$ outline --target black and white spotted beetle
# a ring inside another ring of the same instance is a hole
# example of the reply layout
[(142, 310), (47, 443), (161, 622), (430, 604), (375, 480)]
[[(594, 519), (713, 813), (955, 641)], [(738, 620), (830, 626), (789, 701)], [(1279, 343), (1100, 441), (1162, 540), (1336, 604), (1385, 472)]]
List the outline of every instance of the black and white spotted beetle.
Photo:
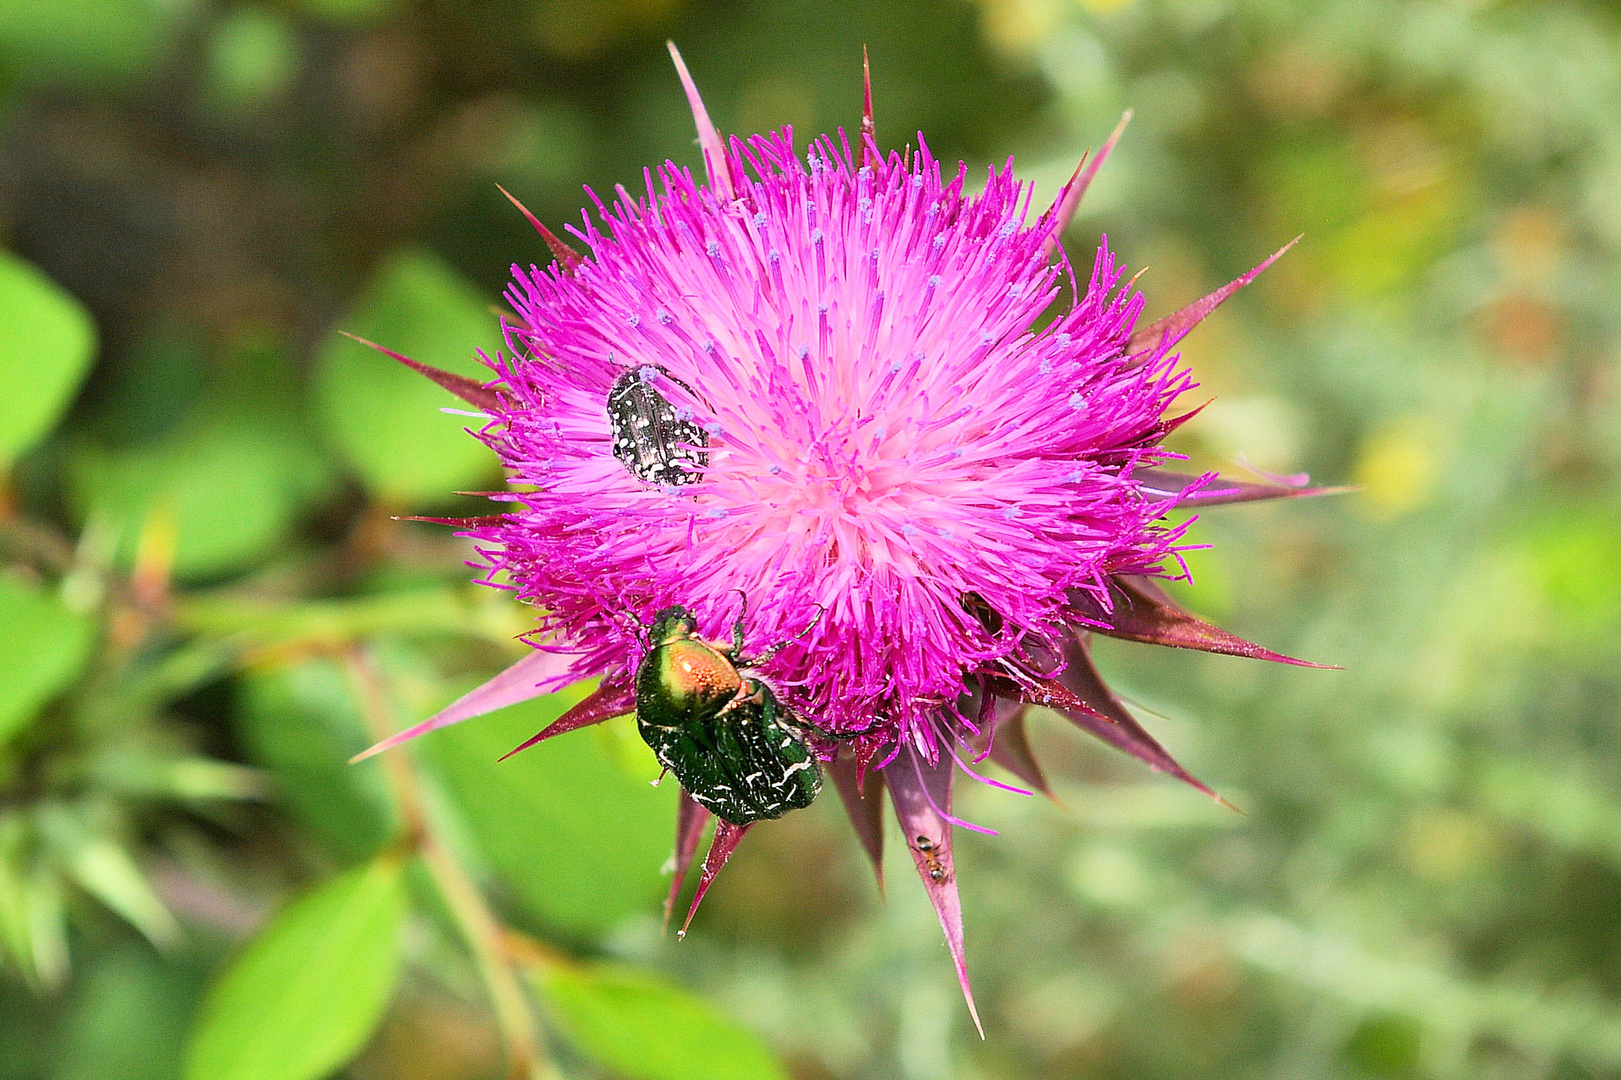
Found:
[(708, 433), (693, 418), (683, 418), (654, 385), (665, 378), (692, 394), (691, 388), (658, 365), (646, 364), (625, 371), (615, 381), (606, 399), (611, 431), (613, 455), (623, 463), (634, 479), (651, 486), (680, 486), (698, 482), (708, 461)]

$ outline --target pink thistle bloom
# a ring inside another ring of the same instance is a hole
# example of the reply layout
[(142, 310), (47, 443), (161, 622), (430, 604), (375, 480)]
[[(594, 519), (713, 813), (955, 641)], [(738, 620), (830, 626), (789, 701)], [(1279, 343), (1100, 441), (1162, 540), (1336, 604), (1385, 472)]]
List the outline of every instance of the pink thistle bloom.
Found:
[[(722, 639), (746, 606), (744, 656), (781, 645), (752, 677), (764, 685), (832, 776), (876, 870), (880, 865), (885, 790), (946, 934), (970, 1008), (951, 841), (951, 778), (987, 755), (1039, 790), (1047, 787), (1023, 734), (1024, 707), (1050, 706), (1085, 730), (1212, 795), (1155, 741), (1107, 689), (1089, 659), (1089, 634), (1297, 663), (1208, 626), (1176, 606), (1152, 580), (1184, 575), (1176, 556), (1186, 526), (1166, 522), (1173, 509), (1316, 493), (1301, 476), (1257, 485), (1167, 472), (1163, 437), (1193, 413), (1170, 415), (1175, 400), (1195, 385), (1172, 349), (1190, 327), (1273, 260), (1166, 320), (1138, 328), (1142, 300), (1105, 244), (1077, 276), (1057, 241), (1114, 137), (1042, 213), (1008, 163), (970, 194), (965, 165), (946, 171), (926, 148), (882, 154), (874, 139), (869, 86), (859, 146), (825, 136), (798, 151), (789, 130), (723, 143), (672, 45), (698, 127), (707, 178), (668, 162), (581, 221), (578, 253), (530, 216), (557, 258), (549, 267), (516, 268), (506, 296), (516, 315), (484, 386), (409, 361), (490, 417), (479, 433), (511, 473), (502, 515), (454, 521), (476, 540), (488, 583), (509, 587), (540, 612), (531, 655), (449, 709), (372, 751), (581, 679), (601, 678), (600, 689), (527, 744), (637, 709), (633, 677), (655, 643), (643, 629), (663, 608), (683, 607), (707, 638)], [(678, 828), (673, 903), (711, 812), (684, 791)], [(692, 909), (753, 821), (720, 818)]]

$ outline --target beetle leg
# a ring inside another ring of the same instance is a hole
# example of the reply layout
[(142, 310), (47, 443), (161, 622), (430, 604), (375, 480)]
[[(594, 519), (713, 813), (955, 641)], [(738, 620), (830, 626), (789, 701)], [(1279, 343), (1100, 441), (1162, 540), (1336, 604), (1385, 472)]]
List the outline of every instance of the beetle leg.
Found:
[(828, 730), (798, 716), (798, 721), (801, 726), (832, 742), (850, 741), (871, 733), (884, 725), (884, 721), (876, 719), (868, 726), (854, 731), (836, 732)]
[(731, 655), (734, 659), (740, 657), (744, 646), (744, 627), (746, 618), (748, 602), (746, 592), (741, 589), (734, 589), (740, 596), (742, 603), (740, 613), (733, 626), (733, 643)]
[[(737, 666), (745, 668), (757, 668), (768, 662), (791, 643), (805, 637), (821, 620), (827, 610), (822, 604), (817, 604), (818, 611), (815, 617), (796, 635), (775, 644), (756, 657), (744, 659), (739, 657)], [(742, 640), (740, 630), (737, 637), (739, 650), (741, 648)]]
[(763, 684), (753, 679), (744, 679), (736, 694), (721, 707), (716, 713), (717, 717), (742, 706), (752, 704), (763, 704), (765, 691)]

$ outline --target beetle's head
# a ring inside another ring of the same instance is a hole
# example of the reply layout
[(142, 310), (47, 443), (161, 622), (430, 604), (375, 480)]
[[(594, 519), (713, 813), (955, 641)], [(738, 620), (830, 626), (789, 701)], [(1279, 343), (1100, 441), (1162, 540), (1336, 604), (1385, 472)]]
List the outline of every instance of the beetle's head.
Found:
[(655, 647), (675, 641), (695, 637), (697, 628), (695, 620), (689, 610), (678, 604), (660, 610), (655, 616), (649, 635), (650, 644)]

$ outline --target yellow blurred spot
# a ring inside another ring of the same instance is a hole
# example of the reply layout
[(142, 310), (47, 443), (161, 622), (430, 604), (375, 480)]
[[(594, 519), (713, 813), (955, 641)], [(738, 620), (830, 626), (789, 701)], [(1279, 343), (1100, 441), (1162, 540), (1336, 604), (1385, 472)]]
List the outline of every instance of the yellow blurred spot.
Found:
[(1355, 483), (1361, 486), (1364, 504), (1378, 517), (1387, 519), (1402, 516), (1424, 505), (1434, 493), (1439, 471), (1438, 452), (1433, 431), (1418, 418), (1407, 418), (1375, 430), (1364, 440), (1354, 470)]
[(173, 500), (169, 498), (160, 498), (153, 503), (144, 522), (137, 541), (131, 581), (141, 602), (155, 605), (162, 602), (168, 591), (173, 569), (178, 538), (177, 516)]
[(1447, 809), (1421, 814), (1410, 822), (1404, 833), (1401, 848), (1402, 858), (1416, 876), (1433, 881), (1446, 882), (1456, 880), (1492, 861), (1497, 855), (1498, 843), (1496, 834), (1478, 818), (1461, 811)]
[(1534, 288), (1546, 284), (1554, 277), (1564, 258), (1566, 228), (1561, 218), (1547, 207), (1529, 203), (1516, 206), (1506, 214), (1490, 238), (1490, 247), (1499, 271), (1507, 281), (1517, 285)]
[(1057, 29), (1061, 16), (1060, 4), (1055, 0), (978, 0), (983, 11), (982, 28), (988, 41), (999, 50), (1008, 54), (1025, 54), (1033, 51)]
[(1096, 14), (1109, 14), (1123, 9), (1131, 5), (1135, 0), (1076, 0), (1078, 6), (1087, 11)]

